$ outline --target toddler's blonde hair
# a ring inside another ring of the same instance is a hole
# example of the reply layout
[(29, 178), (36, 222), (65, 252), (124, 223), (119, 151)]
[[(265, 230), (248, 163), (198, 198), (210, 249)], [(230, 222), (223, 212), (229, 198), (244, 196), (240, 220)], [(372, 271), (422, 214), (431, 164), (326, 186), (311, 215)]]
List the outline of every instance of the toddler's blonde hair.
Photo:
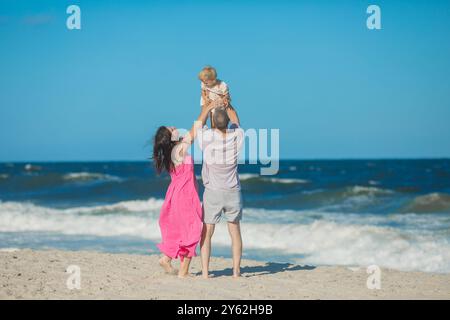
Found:
[(199, 72), (198, 77), (201, 81), (208, 79), (209, 80), (216, 80), (217, 78), (217, 73), (215, 68), (211, 66), (207, 65), (209, 66), (206, 66)]

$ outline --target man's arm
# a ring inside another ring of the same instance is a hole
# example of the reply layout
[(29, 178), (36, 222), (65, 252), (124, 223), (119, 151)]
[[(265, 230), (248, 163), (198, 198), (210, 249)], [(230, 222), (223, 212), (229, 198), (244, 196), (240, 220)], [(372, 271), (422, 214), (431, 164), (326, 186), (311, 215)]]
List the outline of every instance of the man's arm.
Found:
[(239, 126), (240, 126), (240, 122), (237, 113), (233, 107), (230, 106), (226, 108), (227, 114), (231, 122)]

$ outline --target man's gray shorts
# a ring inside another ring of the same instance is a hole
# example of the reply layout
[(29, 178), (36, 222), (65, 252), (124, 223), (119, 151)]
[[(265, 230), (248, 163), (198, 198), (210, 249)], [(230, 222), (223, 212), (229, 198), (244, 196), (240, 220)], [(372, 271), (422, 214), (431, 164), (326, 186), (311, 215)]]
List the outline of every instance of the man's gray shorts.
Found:
[(203, 195), (204, 223), (209, 224), (215, 224), (219, 222), (223, 213), (225, 219), (229, 222), (237, 222), (241, 220), (242, 214), (242, 206), (243, 208), (241, 190), (232, 191), (214, 190), (206, 188)]

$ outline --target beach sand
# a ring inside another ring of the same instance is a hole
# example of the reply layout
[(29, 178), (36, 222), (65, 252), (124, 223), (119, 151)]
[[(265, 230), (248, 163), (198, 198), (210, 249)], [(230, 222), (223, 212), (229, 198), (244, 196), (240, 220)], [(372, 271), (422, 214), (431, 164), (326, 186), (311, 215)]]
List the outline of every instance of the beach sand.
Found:
[[(203, 279), (200, 275), (200, 257), (194, 258), (191, 271), (194, 277), (186, 279), (179, 279), (173, 275), (165, 274), (158, 264), (158, 255), (111, 254), (88, 251), (59, 251), (53, 250), (35, 251), (26, 249), (9, 252), (0, 252), (0, 299), (450, 299), (450, 274), (437, 274), (418, 272), (404, 272), (386, 269), (381, 269), (381, 289), (368, 289), (366, 283), (368, 276), (366, 268), (326, 267), (302, 266), (283, 263), (269, 263), (247, 260), (242, 261), (242, 278), (234, 280), (231, 276), (231, 259), (212, 257), (211, 270), (215, 277), (210, 279)], [(69, 290), (66, 283), (70, 275), (66, 270), (71, 265), (80, 266), (80, 289)]]

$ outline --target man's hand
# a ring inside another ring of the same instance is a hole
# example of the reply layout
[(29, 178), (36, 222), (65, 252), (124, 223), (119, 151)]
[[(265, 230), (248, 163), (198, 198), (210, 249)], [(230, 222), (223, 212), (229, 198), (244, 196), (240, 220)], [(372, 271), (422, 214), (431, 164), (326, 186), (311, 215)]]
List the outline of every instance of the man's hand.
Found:
[(229, 107), (230, 105), (230, 101), (228, 96), (227, 96), (223, 99), (223, 103), (225, 107)]
[(229, 107), (230, 106), (230, 102), (231, 100), (230, 95), (228, 91), (227, 90), (223, 96), (223, 102), (225, 107)]
[(211, 101), (206, 102), (202, 107), (202, 113), (201, 111), (202, 115), (204, 113), (207, 115), (212, 109), (216, 108), (216, 103), (217, 102), (209, 100)]

